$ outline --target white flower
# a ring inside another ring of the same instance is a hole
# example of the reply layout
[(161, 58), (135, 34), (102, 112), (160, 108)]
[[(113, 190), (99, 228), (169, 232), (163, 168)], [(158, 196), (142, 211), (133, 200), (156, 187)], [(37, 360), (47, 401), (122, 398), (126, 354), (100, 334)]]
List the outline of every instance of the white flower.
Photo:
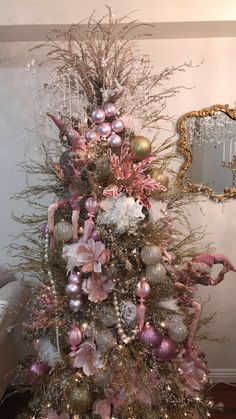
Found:
[(98, 222), (101, 224), (116, 225), (116, 233), (121, 234), (130, 229), (135, 227), (138, 222), (145, 218), (145, 216), (142, 211), (142, 205), (132, 197), (127, 197), (123, 195), (117, 198), (107, 197), (101, 204), (101, 208), (105, 211), (98, 215)]
[(164, 218), (168, 215), (166, 207), (167, 206), (166, 203), (165, 203), (161, 201), (151, 200), (149, 201), (151, 205), (151, 206), (149, 210), (149, 215), (152, 222), (155, 222), (159, 220), (160, 219)]

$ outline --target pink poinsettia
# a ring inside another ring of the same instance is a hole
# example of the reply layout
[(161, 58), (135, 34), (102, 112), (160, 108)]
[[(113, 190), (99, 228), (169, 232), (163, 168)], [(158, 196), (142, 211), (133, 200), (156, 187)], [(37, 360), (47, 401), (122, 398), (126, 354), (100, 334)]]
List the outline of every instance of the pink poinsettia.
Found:
[(118, 155), (109, 150), (108, 155), (110, 162), (110, 166), (117, 183), (106, 188), (103, 193), (106, 196), (118, 197), (123, 190), (129, 195), (133, 195), (141, 204), (147, 208), (149, 208), (150, 204), (146, 194), (154, 191), (158, 189), (166, 192), (166, 188), (162, 185), (154, 180), (151, 176), (145, 173), (151, 166), (151, 162), (155, 160), (157, 157), (151, 156), (138, 163), (134, 163), (134, 162), (127, 145), (124, 145), (121, 149), (120, 155)]
[(85, 375), (89, 376), (93, 375), (96, 371), (104, 366), (100, 351), (97, 351), (95, 343), (91, 341), (88, 340), (83, 343), (80, 346), (78, 350), (75, 354), (74, 362), (73, 366), (76, 368), (82, 368)]
[(88, 299), (93, 302), (99, 302), (104, 300), (108, 297), (108, 293), (109, 293), (113, 290), (115, 285), (113, 281), (107, 278), (106, 276), (93, 272), (89, 278), (85, 279), (84, 279), (82, 287), (83, 291), (87, 294), (88, 294)]
[(110, 250), (105, 248), (104, 244), (102, 242), (93, 240), (94, 239), (89, 239), (87, 243), (79, 245), (76, 251), (76, 260), (77, 266), (82, 266), (82, 272), (93, 272), (102, 273), (102, 265), (106, 264), (109, 260), (110, 256)]

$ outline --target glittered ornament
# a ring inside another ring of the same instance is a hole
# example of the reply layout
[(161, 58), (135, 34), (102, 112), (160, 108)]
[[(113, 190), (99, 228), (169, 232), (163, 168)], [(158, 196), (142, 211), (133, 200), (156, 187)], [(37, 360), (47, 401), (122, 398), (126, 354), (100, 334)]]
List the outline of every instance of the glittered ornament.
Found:
[(31, 366), (30, 367), (30, 371), (39, 376), (43, 376), (44, 375), (49, 371), (49, 367), (46, 363), (42, 362), (33, 362)]
[(112, 133), (108, 138), (108, 143), (111, 148), (117, 148), (121, 147), (122, 144), (122, 140), (120, 136), (115, 133)]
[(114, 326), (117, 322), (117, 317), (113, 307), (109, 306), (102, 306), (99, 311), (98, 310), (97, 316), (99, 320), (103, 326), (108, 327)]
[(123, 121), (119, 118), (118, 118), (113, 121), (112, 121), (111, 125), (112, 131), (116, 132), (114, 133), (119, 133), (123, 131), (124, 129), (124, 125)]
[(81, 298), (74, 298), (69, 301), (69, 305), (70, 309), (74, 312), (78, 312), (82, 307), (83, 303)]
[(182, 321), (177, 318), (173, 318), (167, 322), (168, 326), (168, 334), (171, 339), (175, 342), (177, 343), (181, 343), (185, 341), (188, 335), (188, 330), (186, 326)]
[(94, 123), (98, 124), (103, 122), (104, 121), (106, 116), (104, 110), (100, 108), (96, 108), (98, 109), (93, 110), (91, 116), (92, 119)]
[(151, 284), (156, 284), (162, 281), (166, 278), (166, 270), (164, 266), (160, 263), (153, 265), (146, 266), (146, 276)]
[(97, 331), (95, 340), (98, 348), (102, 353), (109, 351), (116, 346), (117, 342), (116, 338), (112, 330), (108, 329), (103, 329), (98, 331)]
[(73, 412), (80, 414), (84, 414), (90, 410), (94, 401), (94, 396), (88, 388), (83, 384), (79, 384), (71, 390), (68, 398), (68, 402)]
[(100, 136), (104, 137), (108, 137), (111, 133), (112, 129), (111, 130), (111, 126), (108, 122), (104, 122), (97, 127), (97, 132), (98, 132)]
[(101, 369), (97, 371), (91, 378), (93, 382), (96, 386), (101, 388), (103, 389), (107, 387), (109, 383), (110, 379), (109, 374), (105, 371)]
[(124, 323), (129, 324), (133, 323), (136, 319), (136, 305), (131, 301), (125, 301), (121, 303), (120, 310), (120, 316)]
[(103, 109), (107, 118), (109, 118), (115, 115), (116, 111), (116, 108), (114, 104), (110, 102), (108, 102), (103, 105)]
[(133, 159), (139, 161), (143, 160), (143, 159), (148, 157), (151, 153), (152, 149), (150, 141), (145, 137), (141, 136), (137, 136), (133, 138), (130, 143), (130, 151)]
[(169, 184), (169, 177), (163, 172), (158, 169), (156, 169), (154, 168), (151, 172), (151, 177), (155, 179), (156, 181), (162, 185), (167, 188)]
[(154, 245), (147, 245), (143, 247), (141, 253), (141, 258), (145, 265), (154, 265), (160, 262), (162, 257), (162, 253), (159, 247)]
[(69, 242), (72, 238), (73, 237), (72, 226), (70, 223), (64, 220), (62, 220), (56, 224), (54, 228), (54, 235), (56, 239), (57, 240), (61, 240), (65, 242)]
[(87, 131), (85, 135), (86, 141), (89, 142), (97, 141), (99, 138), (98, 133), (95, 131), (91, 129)]
[(138, 335), (139, 340), (144, 344), (148, 346), (151, 346), (156, 348), (160, 346), (162, 342), (163, 338), (163, 337), (153, 326), (148, 323), (146, 323), (141, 330)]
[(154, 351), (154, 355), (161, 361), (168, 361), (175, 357), (176, 355), (176, 348), (175, 344), (168, 336), (164, 336), (162, 342), (159, 347), (155, 348)]
[(77, 297), (77, 296), (80, 292), (81, 287), (79, 283), (78, 284), (70, 282), (66, 285), (65, 290), (65, 291), (68, 297), (71, 298)]

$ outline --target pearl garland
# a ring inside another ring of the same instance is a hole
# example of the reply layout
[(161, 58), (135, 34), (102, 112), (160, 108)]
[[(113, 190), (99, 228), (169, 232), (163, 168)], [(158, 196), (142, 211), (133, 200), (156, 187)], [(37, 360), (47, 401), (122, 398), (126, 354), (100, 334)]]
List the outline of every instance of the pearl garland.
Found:
[[(51, 287), (52, 293), (53, 295), (56, 308), (57, 310), (58, 305), (58, 301), (56, 289), (55, 284), (52, 273), (48, 266), (48, 270), (47, 272), (49, 280)], [(50, 241), (48, 229), (47, 227), (45, 234), (44, 247), (44, 260), (47, 265), (48, 265), (48, 263), (49, 239)], [(56, 312), (55, 319), (55, 326), (56, 342), (56, 346), (58, 355), (60, 358), (60, 348), (59, 335), (58, 316)]]
[(138, 333), (138, 328), (135, 328), (132, 332), (130, 336), (126, 335), (124, 330), (122, 326), (121, 319), (120, 311), (119, 306), (117, 295), (114, 293), (113, 301), (114, 305), (114, 309), (117, 317), (117, 330), (120, 337), (123, 342), (123, 343), (127, 344), (134, 340), (135, 340), (136, 336)]

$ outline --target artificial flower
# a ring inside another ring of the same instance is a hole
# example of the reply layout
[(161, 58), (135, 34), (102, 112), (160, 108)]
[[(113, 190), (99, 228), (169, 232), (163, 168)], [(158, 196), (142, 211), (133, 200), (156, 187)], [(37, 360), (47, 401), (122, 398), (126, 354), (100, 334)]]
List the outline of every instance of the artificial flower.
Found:
[(82, 287), (83, 291), (87, 294), (88, 294), (88, 299), (93, 302), (99, 302), (104, 300), (108, 297), (108, 293), (112, 291), (113, 290), (115, 285), (113, 281), (107, 278), (106, 276), (93, 272), (89, 278), (85, 279), (84, 279)]
[(89, 239), (86, 244), (82, 243), (78, 243), (70, 245), (64, 246), (63, 252), (65, 257), (67, 261), (67, 270), (70, 271), (76, 266), (82, 266), (82, 272), (102, 272), (102, 265), (106, 264), (109, 260), (110, 254), (110, 250), (105, 248), (104, 244), (102, 242), (98, 241), (95, 242), (93, 239)]
[(130, 229), (135, 227), (138, 222), (142, 220), (145, 216), (142, 211), (143, 208), (141, 204), (132, 197), (128, 197), (124, 195), (117, 198), (109, 197), (102, 201), (101, 206), (103, 212), (99, 215), (97, 219), (101, 224), (114, 225), (116, 226), (116, 232), (121, 234)]
[(80, 346), (78, 350), (75, 354), (74, 363), (74, 367), (78, 368), (82, 368), (85, 375), (89, 376), (93, 375), (96, 371), (104, 366), (100, 351), (97, 351), (95, 343), (91, 341), (88, 340), (83, 343)]

